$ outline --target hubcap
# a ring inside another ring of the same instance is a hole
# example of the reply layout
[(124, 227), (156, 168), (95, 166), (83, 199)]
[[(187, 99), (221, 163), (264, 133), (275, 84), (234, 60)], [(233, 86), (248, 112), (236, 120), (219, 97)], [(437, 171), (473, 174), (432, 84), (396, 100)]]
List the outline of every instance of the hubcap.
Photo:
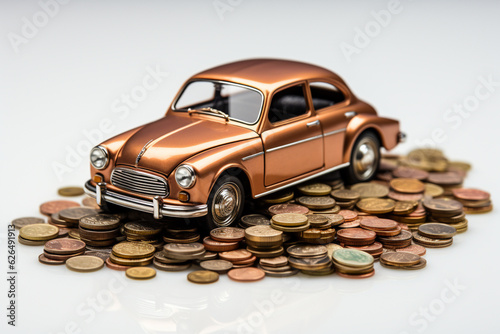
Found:
[(353, 168), (357, 178), (360, 180), (366, 180), (370, 178), (375, 172), (376, 166), (378, 159), (379, 152), (376, 144), (369, 138), (363, 138), (359, 143), (355, 152), (353, 164), (354, 164)]
[(241, 192), (238, 186), (231, 182), (225, 184), (218, 189), (216, 193), (212, 202), (212, 212), (214, 223), (219, 226), (227, 226), (231, 224), (235, 220), (241, 205)]

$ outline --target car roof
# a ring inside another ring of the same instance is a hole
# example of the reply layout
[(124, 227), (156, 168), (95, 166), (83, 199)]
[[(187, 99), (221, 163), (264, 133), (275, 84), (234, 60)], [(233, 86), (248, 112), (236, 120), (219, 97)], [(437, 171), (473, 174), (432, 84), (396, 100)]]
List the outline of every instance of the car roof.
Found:
[(344, 83), (342, 79), (334, 73), (322, 67), (302, 62), (288, 60), (274, 59), (249, 59), (229, 63), (208, 69), (193, 76), (191, 79), (210, 79), (234, 82), (248, 85), (259, 89), (265, 92), (271, 92), (278, 88), (290, 83), (296, 82), (301, 80), (329, 78)]

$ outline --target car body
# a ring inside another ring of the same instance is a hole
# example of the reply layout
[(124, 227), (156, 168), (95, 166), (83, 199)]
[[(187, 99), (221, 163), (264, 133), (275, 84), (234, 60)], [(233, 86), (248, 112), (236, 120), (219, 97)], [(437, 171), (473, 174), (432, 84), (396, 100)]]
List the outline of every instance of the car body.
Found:
[(258, 198), (336, 170), (342, 169), (351, 182), (368, 181), (375, 174), (380, 158), (379, 146), (392, 150), (402, 139), (398, 121), (378, 116), (374, 108), (357, 98), (339, 76), (324, 68), (301, 62), (273, 59), (250, 59), (219, 66), (194, 75), (181, 88), (164, 117), (116, 136), (95, 147), (91, 153), (91, 178), (85, 185), (85, 191), (101, 205), (112, 204), (151, 213), (158, 219), (162, 217), (192, 218), (206, 216), (210, 227), (227, 226), (235, 222), (241, 213), (245, 197)]

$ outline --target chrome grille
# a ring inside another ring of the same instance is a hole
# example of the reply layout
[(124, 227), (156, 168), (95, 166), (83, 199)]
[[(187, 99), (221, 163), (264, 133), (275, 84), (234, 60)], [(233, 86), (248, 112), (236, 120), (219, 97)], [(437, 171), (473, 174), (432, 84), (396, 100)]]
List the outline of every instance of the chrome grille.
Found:
[(114, 169), (111, 175), (111, 183), (115, 186), (122, 189), (136, 193), (147, 195), (166, 197), (169, 193), (167, 181), (163, 178), (150, 173), (133, 170), (132, 169), (119, 167)]

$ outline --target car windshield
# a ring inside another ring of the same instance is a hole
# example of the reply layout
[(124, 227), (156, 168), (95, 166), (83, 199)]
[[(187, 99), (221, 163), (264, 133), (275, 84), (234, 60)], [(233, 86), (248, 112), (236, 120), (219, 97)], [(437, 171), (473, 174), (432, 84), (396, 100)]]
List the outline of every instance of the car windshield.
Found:
[(202, 80), (199, 80), (188, 83), (175, 103), (174, 108), (177, 111), (197, 110), (219, 116), (223, 115), (220, 111), (227, 115), (230, 119), (242, 122), (248, 124), (253, 124), (257, 122), (261, 112), (263, 100), (263, 95), (257, 90), (250, 87), (232, 83), (219, 81)]

